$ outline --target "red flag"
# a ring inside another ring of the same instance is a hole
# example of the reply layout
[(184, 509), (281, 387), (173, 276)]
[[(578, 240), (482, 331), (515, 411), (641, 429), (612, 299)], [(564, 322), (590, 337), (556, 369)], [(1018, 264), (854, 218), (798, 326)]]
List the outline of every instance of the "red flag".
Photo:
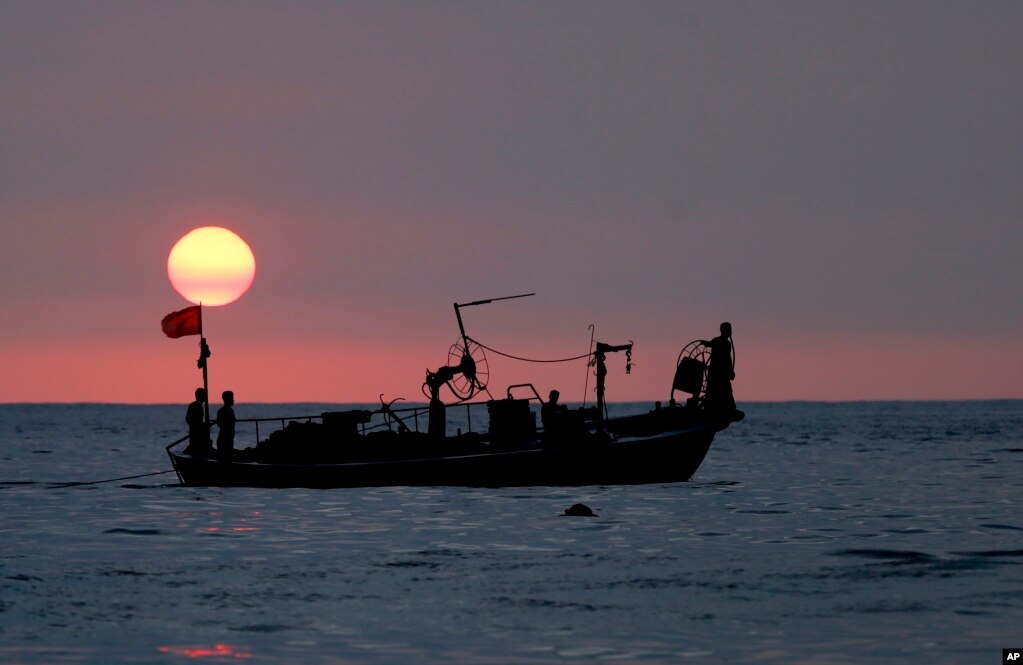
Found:
[(201, 334), (201, 327), (200, 323), (201, 319), (200, 306), (196, 305), (166, 315), (162, 320), (161, 324), (163, 332), (170, 338), (178, 338), (184, 336)]

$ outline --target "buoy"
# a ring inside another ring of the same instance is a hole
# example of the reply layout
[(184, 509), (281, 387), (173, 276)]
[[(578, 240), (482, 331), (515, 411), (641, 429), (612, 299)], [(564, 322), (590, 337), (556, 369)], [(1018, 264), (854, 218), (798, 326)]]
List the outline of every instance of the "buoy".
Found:
[(596, 516), (594, 512), (589, 507), (584, 504), (576, 503), (564, 511), (563, 516)]

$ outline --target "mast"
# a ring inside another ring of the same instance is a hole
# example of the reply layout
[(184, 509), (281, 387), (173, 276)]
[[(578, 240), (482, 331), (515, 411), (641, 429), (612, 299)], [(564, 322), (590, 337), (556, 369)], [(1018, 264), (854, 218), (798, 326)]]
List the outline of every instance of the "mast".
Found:
[(200, 301), (199, 308), (199, 324), (200, 346), (200, 353), (197, 365), (202, 369), (203, 383), (203, 387), (206, 397), (204, 401), (204, 415), (206, 424), (210, 424), (209, 405), (209, 400), (207, 360), (211, 354), (209, 347), (203, 333), (202, 310), (202, 305)]
[(607, 372), (605, 363), (606, 353), (625, 351), (627, 359), (626, 374), (631, 371), (631, 354), (633, 345), (631, 342), (627, 344), (614, 346), (598, 341), (594, 354), (596, 366), (597, 420), (598, 431), (603, 431), (604, 427), (606, 405), (605, 404), (605, 379)]

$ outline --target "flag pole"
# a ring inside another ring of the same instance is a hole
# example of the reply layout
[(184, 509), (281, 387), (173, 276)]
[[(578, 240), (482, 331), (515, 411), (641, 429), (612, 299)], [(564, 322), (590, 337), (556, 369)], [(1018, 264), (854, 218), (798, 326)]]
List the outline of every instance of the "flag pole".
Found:
[(200, 301), (199, 306), (199, 323), (200, 345), (200, 351), (199, 364), (202, 370), (203, 380), (203, 388), (206, 396), (204, 402), (204, 415), (206, 424), (210, 424), (209, 396), (208, 385), (208, 374), (207, 370), (209, 351), (203, 331), (202, 314), (202, 305)]

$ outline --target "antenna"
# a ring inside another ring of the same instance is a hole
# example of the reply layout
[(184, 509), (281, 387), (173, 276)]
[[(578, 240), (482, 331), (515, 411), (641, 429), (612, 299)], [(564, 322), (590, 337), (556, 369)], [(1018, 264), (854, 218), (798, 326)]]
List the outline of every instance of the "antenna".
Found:
[(591, 332), (591, 336), (589, 350), (589, 359), (586, 366), (586, 372), (584, 385), (583, 406), (585, 409), (588, 393), (588, 380), (590, 373), (590, 369), (595, 363), (593, 356), (593, 350), (595, 335), (595, 324), (591, 323), (588, 328)]

